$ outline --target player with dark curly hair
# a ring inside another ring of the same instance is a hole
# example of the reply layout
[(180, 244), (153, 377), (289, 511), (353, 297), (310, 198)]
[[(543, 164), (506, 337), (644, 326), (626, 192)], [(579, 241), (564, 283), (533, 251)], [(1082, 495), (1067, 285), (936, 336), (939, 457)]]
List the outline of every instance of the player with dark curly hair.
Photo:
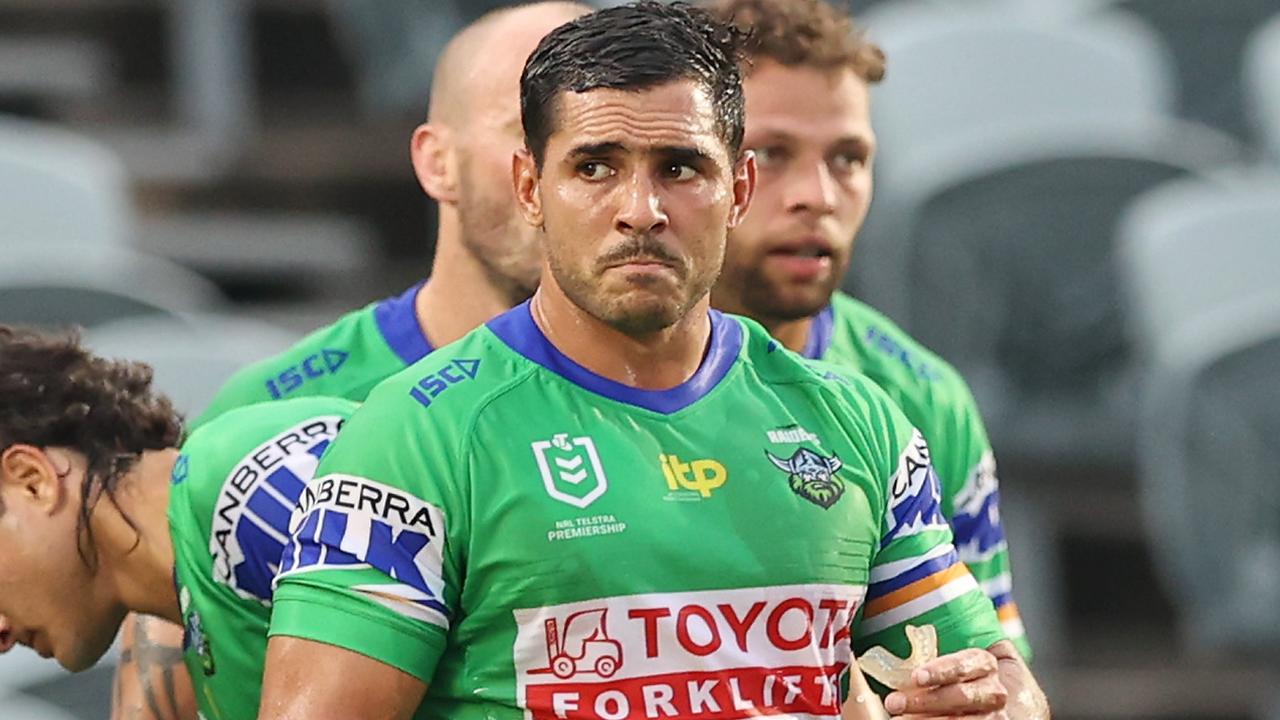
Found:
[[(141, 363), (100, 358), (83, 348), (75, 332), (51, 333), (0, 325), (0, 581), (0, 605), (13, 639), (75, 672), (92, 667), (107, 650), (129, 611), (158, 617), (186, 626), (183, 653), (202, 713), (207, 719), (252, 717), (256, 710), (270, 604), (272, 568), (278, 563), (280, 546), (262, 528), (264, 515), (288, 513), (323, 451), (356, 405), (332, 397), (303, 399), (237, 409), (183, 440), (183, 421), (168, 399), (152, 388), (152, 369)], [(148, 696), (152, 717), (167, 717), (181, 710), (172, 672)]]

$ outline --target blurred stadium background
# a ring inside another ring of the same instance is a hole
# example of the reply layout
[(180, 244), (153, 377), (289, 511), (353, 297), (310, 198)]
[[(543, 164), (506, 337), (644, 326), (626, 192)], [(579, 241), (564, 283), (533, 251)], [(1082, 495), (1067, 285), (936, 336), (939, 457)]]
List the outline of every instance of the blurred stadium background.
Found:
[[(1280, 173), (1280, 0), (863, 0), (853, 8), (889, 57), (888, 81), (873, 92), (875, 124), (882, 143), (876, 200), (846, 285), (959, 366), (974, 386), (997, 447), (1020, 606), (1038, 655), (1035, 665), (1061, 719), (1280, 719)], [(430, 270), (433, 211), (413, 178), (406, 151), (410, 132), (424, 115), (432, 61), (454, 30), (502, 0), (0, 0), (0, 322), (82, 323), (100, 352), (151, 360), (161, 385), (194, 412), (236, 366), (278, 350), (349, 309), (403, 288)], [(0, 716), (8, 720), (107, 718), (111, 663), (74, 677), (20, 649), (0, 659)]]

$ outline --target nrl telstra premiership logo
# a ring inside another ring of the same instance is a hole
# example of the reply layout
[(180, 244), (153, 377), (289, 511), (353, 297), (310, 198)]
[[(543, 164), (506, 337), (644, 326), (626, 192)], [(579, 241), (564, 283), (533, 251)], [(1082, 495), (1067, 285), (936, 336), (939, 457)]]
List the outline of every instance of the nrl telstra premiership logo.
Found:
[(535, 441), (531, 445), (546, 491), (552, 498), (579, 508), (586, 508), (607, 491), (607, 479), (595, 445), (591, 438), (586, 436), (570, 438), (567, 433), (558, 433), (550, 441)]

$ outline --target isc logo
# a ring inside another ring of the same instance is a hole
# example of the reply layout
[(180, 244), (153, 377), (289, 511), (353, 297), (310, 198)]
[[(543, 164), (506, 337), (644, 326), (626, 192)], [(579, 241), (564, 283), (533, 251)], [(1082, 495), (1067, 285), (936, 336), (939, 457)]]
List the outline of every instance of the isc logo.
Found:
[(324, 349), (319, 352), (306, 357), (299, 364), (289, 367), (274, 377), (266, 381), (266, 388), (273, 399), (280, 399), (296, 390), (308, 381), (327, 375), (333, 375), (341, 368), (348, 358), (348, 352), (331, 349)]
[(415, 387), (411, 389), (409, 394), (417, 401), (425, 407), (430, 407), (434, 399), (454, 385), (476, 377), (480, 361), (475, 359), (455, 359), (452, 363), (420, 379)]
[(713, 490), (720, 488), (727, 480), (727, 470), (721, 463), (710, 459), (699, 459), (689, 463), (683, 462), (675, 454), (660, 454), (658, 458), (669, 489), (674, 492), (683, 490), (696, 492), (701, 498), (709, 498)]

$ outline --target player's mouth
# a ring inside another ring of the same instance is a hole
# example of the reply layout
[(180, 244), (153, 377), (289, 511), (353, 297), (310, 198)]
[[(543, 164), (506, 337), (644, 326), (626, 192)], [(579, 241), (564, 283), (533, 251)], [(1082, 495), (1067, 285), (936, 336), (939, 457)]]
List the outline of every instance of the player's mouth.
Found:
[(773, 247), (767, 253), (765, 261), (778, 267), (792, 282), (813, 282), (828, 275), (832, 271), (834, 248), (830, 242), (818, 235), (812, 235), (799, 238)]
[(610, 263), (605, 266), (604, 270), (619, 270), (628, 275), (651, 275), (669, 271), (676, 272), (676, 264), (668, 260), (649, 256), (638, 256)]

